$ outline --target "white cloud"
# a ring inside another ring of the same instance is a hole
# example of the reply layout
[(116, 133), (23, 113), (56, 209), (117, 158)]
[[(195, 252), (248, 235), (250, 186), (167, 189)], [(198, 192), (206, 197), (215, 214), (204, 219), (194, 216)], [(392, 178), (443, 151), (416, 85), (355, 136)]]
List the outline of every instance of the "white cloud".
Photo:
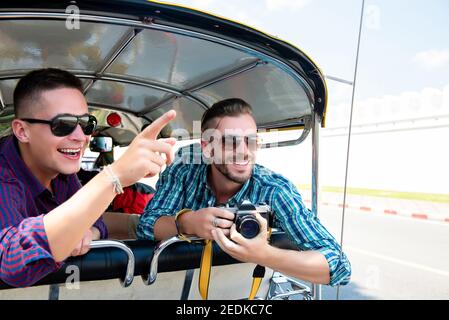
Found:
[(444, 49), (440, 50), (432, 50), (424, 51), (417, 53), (413, 58), (413, 62), (417, 63), (427, 69), (434, 69), (443, 67), (449, 64), (449, 49)]
[(307, 5), (310, 1), (311, 0), (265, 0), (265, 4), (268, 10), (271, 11), (286, 9), (295, 9), (297, 10), (302, 8)]

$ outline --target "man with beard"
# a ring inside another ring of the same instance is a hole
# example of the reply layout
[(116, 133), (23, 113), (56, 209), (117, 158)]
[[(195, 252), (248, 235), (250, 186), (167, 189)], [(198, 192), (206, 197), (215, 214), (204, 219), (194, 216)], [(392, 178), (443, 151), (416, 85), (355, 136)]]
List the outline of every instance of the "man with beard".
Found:
[[(295, 186), (283, 176), (255, 163), (256, 153), (258, 147), (256, 122), (253, 116), (251, 107), (244, 100), (233, 98), (218, 102), (204, 113), (201, 124), (201, 147), (203, 163), (192, 163), (192, 154), (184, 154), (162, 173), (157, 185), (157, 192), (146, 208), (137, 228), (138, 238), (157, 240), (165, 239), (175, 235), (192, 235), (207, 239), (215, 240), (225, 252), (240, 261), (255, 263), (303, 280), (321, 284), (342, 285), (349, 283), (351, 271), (350, 263), (337, 242), (310, 210), (305, 207)], [(280, 226), (302, 251), (275, 248), (267, 242), (267, 222), (258, 213), (256, 216), (261, 226), (259, 235), (251, 239), (247, 239), (237, 232), (233, 222), (234, 214), (217, 207), (223, 205), (236, 206), (243, 200), (248, 200), (254, 204), (265, 203), (272, 207)]]

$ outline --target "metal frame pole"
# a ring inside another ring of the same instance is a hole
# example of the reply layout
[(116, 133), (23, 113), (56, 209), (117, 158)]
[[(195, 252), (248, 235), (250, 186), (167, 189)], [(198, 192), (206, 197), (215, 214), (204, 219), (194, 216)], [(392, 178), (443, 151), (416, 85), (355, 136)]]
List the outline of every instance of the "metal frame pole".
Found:
[[(319, 131), (321, 119), (314, 111), (312, 119), (312, 211), (317, 217), (319, 210)], [(312, 295), (314, 300), (321, 300), (321, 285), (312, 284)]]

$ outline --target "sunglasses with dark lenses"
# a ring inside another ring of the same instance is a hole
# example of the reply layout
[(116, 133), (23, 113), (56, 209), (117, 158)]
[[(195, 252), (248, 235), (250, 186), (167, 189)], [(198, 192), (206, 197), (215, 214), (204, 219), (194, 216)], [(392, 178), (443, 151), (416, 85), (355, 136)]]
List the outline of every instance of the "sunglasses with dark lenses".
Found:
[(249, 149), (256, 149), (258, 145), (258, 136), (256, 135), (237, 136), (235, 135), (223, 135), (221, 139), (222, 145), (223, 146), (231, 146), (234, 150), (244, 141)]
[(95, 116), (87, 114), (78, 116), (69, 114), (62, 114), (58, 115), (50, 120), (46, 120), (26, 118), (19, 119), (31, 123), (39, 123), (46, 124), (50, 125), (51, 130), (54, 135), (59, 137), (66, 136), (72, 133), (76, 128), (79, 123), (82, 130), (85, 135), (91, 135), (96, 128), (97, 124), (97, 120)]

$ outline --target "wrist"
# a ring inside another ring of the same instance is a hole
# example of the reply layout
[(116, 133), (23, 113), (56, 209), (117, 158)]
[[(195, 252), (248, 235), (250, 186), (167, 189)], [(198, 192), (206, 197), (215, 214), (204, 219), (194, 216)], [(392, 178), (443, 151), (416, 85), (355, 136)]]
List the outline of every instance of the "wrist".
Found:
[(117, 170), (111, 166), (113, 165), (107, 165), (103, 167), (103, 170), (106, 174), (106, 176), (109, 180), (113, 186), (115, 194), (120, 194), (124, 193), (123, 186), (121, 182), (124, 179), (122, 179), (117, 175), (116, 171)]
[[(108, 165), (109, 169), (114, 175), (118, 180), (122, 186), (123, 187), (125, 187), (129, 185), (126, 180), (126, 177), (124, 177), (120, 169), (117, 165), (116, 162), (112, 163), (113, 164)], [(106, 167), (106, 166), (102, 169), (104, 170)]]
[(186, 235), (190, 235), (195, 234), (193, 228), (190, 227), (189, 218), (192, 213), (192, 211), (190, 210), (182, 212), (182, 209), (177, 215), (176, 219), (177, 223), (178, 234)]
[(269, 267), (273, 265), (273, 261), (281, 257), (277, 257), (277, 252), (278, 248), (272, 246), (267, 242), (261, 247), (257, 250), (256, 249), (256, 254), (254, 263), (265, 266)]

